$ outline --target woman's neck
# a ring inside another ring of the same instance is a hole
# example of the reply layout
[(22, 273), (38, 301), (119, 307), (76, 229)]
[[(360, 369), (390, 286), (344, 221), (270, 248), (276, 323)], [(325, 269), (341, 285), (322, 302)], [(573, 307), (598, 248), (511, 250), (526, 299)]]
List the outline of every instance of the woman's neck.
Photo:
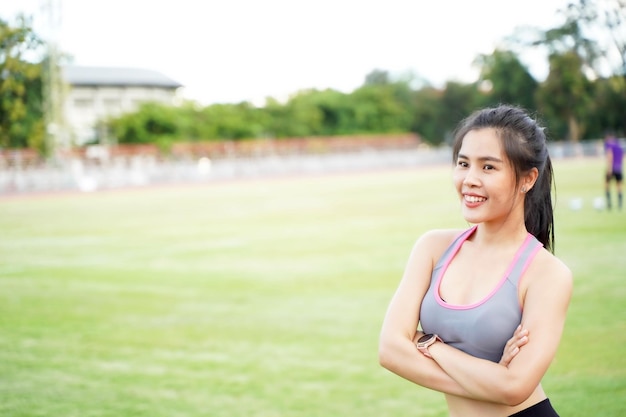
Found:
[(526, 239), (528, 232), (523, 222), (505, 222), (501, 223), (481, 223), (477, 225), (477, 229), (472, 238), (473, 241), (478, 245), (488, 247), (493, 247), (514, 246), (518, 246)]

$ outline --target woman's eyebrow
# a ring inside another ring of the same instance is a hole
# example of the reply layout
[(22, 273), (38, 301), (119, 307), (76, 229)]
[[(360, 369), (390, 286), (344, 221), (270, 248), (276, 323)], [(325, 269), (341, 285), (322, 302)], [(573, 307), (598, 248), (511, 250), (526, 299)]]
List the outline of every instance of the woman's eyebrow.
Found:
[[(487, 161), (492, 162), (498, 162), (502, 163), (504, 161), (503, 160), (497, 157), (491, 156), (483, 156), (476, 158), (478, 161), (485, 162)], [(458, 159), (472, 159), (467, 156), (463, 154), (458, 154)]]

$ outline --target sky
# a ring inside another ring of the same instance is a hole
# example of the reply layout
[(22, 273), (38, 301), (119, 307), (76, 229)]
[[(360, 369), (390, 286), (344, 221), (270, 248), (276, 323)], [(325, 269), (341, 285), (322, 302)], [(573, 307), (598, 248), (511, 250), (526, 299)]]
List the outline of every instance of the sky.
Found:
[[(19, 11), (33, 17), (35, 31), (46, 38), (54, 40), (76, 65), (143, 68), (157, 71), (183, 84), (182, 96), (202, 104), (250, 102), (262, 104), (267, 96), (282, 100), (300, 90), (330, 88), (348, 93), (363, 84), (366, 75), (375, 69), (387, 71), (392, 75), (411, 73), (441, 87), (446, 81), (474, 82), (479, 75), (472, 63), (478, 54), (488, 54), (518, 26), (531, 26), (546, 29), (563, 23), (556, 11), (566, 5), (567, 0), (526, 0), (522, 2), (493, 0), (140, 0), (0, 0), (0, 19), (11, 21)], [(521, 57), (536, 78), (543, 79), (547, 73), (547, 63), (544, 56), (531, 54)], [(57, 5), (51, 14), (48, 5)]]

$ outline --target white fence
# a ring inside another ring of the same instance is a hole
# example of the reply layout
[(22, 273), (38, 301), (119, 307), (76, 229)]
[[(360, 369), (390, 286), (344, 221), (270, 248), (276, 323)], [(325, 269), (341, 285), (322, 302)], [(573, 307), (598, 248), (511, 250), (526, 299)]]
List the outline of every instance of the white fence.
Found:
[[(87, 192), (109, 189), (151, 185), (193, 183), (230, 179), (294, 175), (307, 175), (334, 172), (362, 171), (367, 170), (417, 167), (451, 162), (451, 153), (448, 147), (431, 149), (415, 147), (395, 150), (380, 150), (366, 149), (356, 152), (317, 154), (281, 155), (268, 155), (261, 157), (234, 158), (210, 160), (206, 158), (193, 159), (161, 160), (154, 156), (139, 155), (103, 160), (70, 159), (42, 164), (26, 164), (14, 163), (10, 166), (0, 166), (0, 195), (73, 190)], [(594, 157), (602, 155), (603, 149), (602, 141), (593, 141), (576, 144), (564, 143), (552, 144), (550, 151), (553, 159), (579, 157)]]

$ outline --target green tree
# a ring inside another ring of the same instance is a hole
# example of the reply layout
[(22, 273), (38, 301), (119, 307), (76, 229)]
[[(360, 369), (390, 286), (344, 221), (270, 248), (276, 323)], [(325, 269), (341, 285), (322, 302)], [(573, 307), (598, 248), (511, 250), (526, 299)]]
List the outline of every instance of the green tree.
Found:
[(439, 90), (431, 86), (425, 86), (413, 93), (414, 107), (414, 115), (411, 130), (419, 134), (425, 142), (434, 145), (450, 143), (453, 131), (460, 120), (478, 108), (487, 104), (484, 94), (478, 89), (478, 83), (465, 84), (456, 82), (448, 82), (443, 89)]
[(216, 139), (217, 135), (215, 126), (209, 123), (208, 118), (201, 109), (203, 108), (194, 102), (186, 102), (176, 110), (177, 117), (176, 122), (178, 125), (178, 130), (181, 136), (180, 140), (195, 142), (195, 141), (212, 140)]
[(612, 55), (619, 57), (617, 63), (613, 72), (613, 76), (607, 77), (609, 104), (603, 110), (613, 115), (609, 118), (617, 120), (614, 122), (609, 122), (609, 128), (626, 134), (626, 112), (622, 110), (626, 107), (625, 103), (626, 97), (626, 32), (623, 27), (626, 27), (626, 0), (605, 0), (604, 14), (600, 16), (600, 20), (598, 27), (607, 29), (613, 44), (606, 49), (607, 60), (610, 64), (611, 49), (616, 53)]
[(624, 115), (624, 109), (626, 109), (626, 93), (624, 95), (626, 79), (618, 74), (608, 78), (603, 78), (595, 80), (591, 85), (592, 89), (590, 104), (590, 110), (587, 115), (587, 124), (586, 137), (602, 138), (608, 129), (621, 135), (626, 135), (626, 119)]
[(576, 51), (581, 58), (585, 69), (593, 71), (596, 77), (610, 75), (606, 73), (607, 67), (612, 74), (626, 76), (626, 32), (622, 29), (626, 21), (626, 0), (572, 0), (562, 12), (566, 22), (561, 26), (545, 32), (544, 43), (548, 44), (553, 52), (561, 52), (572, 49)]
[(447, 82), (442, 97), (442, 102), (445, 112), (442, 116), (441, 120), (442, 124), (442, 128), (445, 132), (445, 141), (449, 143), (454, 129), (460, 120), (479, 108), (485, 106), (486, 102), (485, 95), (478, 89), (478, 83), (466, 84), (455, 82)]
[[(584, 131), (584, 122), (590, 99), (590, 83), (583, 72), (583, 60), (574, 50), (563, 54), (553, 54), (550, 58), (550, 71), (547, 78), (537, 91), (537, 99), (543, 114), (551, 119), (551, 125), (560, 136), (566, 133), (567, 140), (579, 141)], [(563, 130), (563, 122), (566, 123), (566, 131)], [(559, 124), (556, 119), (561, 119)]]
[(0, 147), (7, 148), (16, 148), (31, 147), (43, 151), (45, 137), (43, 115), (41, 64), (27, 61), (26, 56), (34, 56), (40, 49), (42, 42), (31, 28), (29, 20), (22, 16), (18, 16), (15, 27), (0, 19)]
[(480, 55), (477, 59), (477, 63), (481, 65), (481, 81), (488, 81), (491, 87), (487, 93), (488, 104), (492, 104), (506, 103), (519, 105), (529, 110), (536, 108), (534, 95), (539, 83), (532, 76), (516, 55), (511, 51), (497, 49), (490, 55)]
[(137, 112), (125, 114), (115, 119), (109, 121), (109, 127), (117, 142), (123, 144), (137, 144), (160, 143), (170, 141), (172, 137), (177, 135), (178, 131), (177, 117), (175, 108), (161, 104), (155, 103), (143, 103), (137, 111)]
[(605, 0), (604, 13), (599, 16), (601, 20), (599, 26), (605, 28), (609, 31), (612, 42), (612, 46), (606, 49), (609, 54), (611, 47), (614, 49), (619, 60), (618, 69), (615, 74), (626, 78), (626, 33), (623, 29), (626, 24), (626, 0)]
[(439, 145), (443, 143), (449, 130), (447, 112), (443, 104), (443, 91), (430, 86), (426, 86), (413, 93), (414, 109), (414, 115), (411, 127), (411, 131), (419, 134), (424, 141), (432, 145)]
[(322, 91), (314, 91), (310, 93), (312, 102), (318, 110), (321, 117), (320, 124), (320, 130), (312, 134), (325, 136), (338, 135), (342, 135), (354, 133), (354, 118), (355, 120), (354, 109), (347, 95), (339, 91), (331, 89), (327, 89)]
[(572, 51), (578, 56), (583, 71), (597, 73), (597, 65), (599, 60), (603, 55), (602, 51), (596, 39), (588, 35), (589, 30), (587, 30), (591, 23), (597, 20), (597, 11), (593, 2), (586, 0), (576, 0), (569, 3), (561, 13), (565, 18), (565, 22), (560, 26), (545, 31), (540, 39), (535, 42), (536, 45), (542, 45), (548, 48), (549, 56), (563, 55)]
[[(595, 82), (589, 81), (612, 78), (615, 74), (625, 79), (616, 88), (626, 88), (626, 32), (622, 29), (626, 18), (626, 0), (570, 0), (565, 8), (557, 12), (563, 17), (563, 23), (546, 31), (535, 28), (523, 30), (518, 28), (516, 36), (509, 40), (514, 44), (532, 48), (540, 47), (546, 49), (551, 71), (564, 74), (566, 78), (558, 89), (559, 80), (557, 75), (546, 81), (547, 85), (542, 93), (538, 91), (537, 97), (541, 99), (542, 112), (546, 117), (553, 131), (558, 132), (559, 137), (569, 137), (574, 140), (585, 135), (586, 131), (592, 134), (600, 128), (593, 124), (604, 118), (591, 116), (606, 113), (619, 113), (623, 121), (621, 125), (626, 124), (626, 115), (620, 107), (601, 107), (601, 103), (592, 94), (609, 91), (605, 88), (589, 89)], [(563, 97), (573, 100), (572, 104), (575, 108), (566, 110), (560, 102), (564, 101)], [(553, 93), (562, 92), (567, 95), (560, 97), (550, 97), (549, 90)], [(626, 89), (617, 91), (618, 95), (626, 96)], [(575, 87), (574, 91), (569, 90), (567, 86)], [(560, 107), (550, 108), (552, 104)], [(610, 91), (615, 91), (613, 85)]]
[[(622, 29), (626, 19), (626, 2), (622, 0), (572, 0), (562, 12), (566, 22), (559, 27), (546, 31), (542, 42), (547, 45), (552, 55), (563, 55), (572, 52), (579, 57), (582, 73), (590, 75), (592, 79), (610, 78), (614, 75), (621, 76), (624, 81), (620, 83), (613, 82), (611, 89), (619, 88), (618, 95), (626, 96), (626, 32)], [(612, 107), (598, 108), (598, 102), (587, 100), (583, 100), (589, 107), (581, 111), (581, 100), (575, 103), (576, 109), (571, 111), (567, 122), (570, 137), (575, 140), (578, 135), (584, 135), (584, 128), (577, 134), (576, 120), (572, 115), (578, 114), (579, 120), (583, 113), (587, 116), (591, 113), (606, 112), (611, 113), (620, 112), (622, 121), (621, 125), (626, 124), (626, 114), (619, 108)], [(596, 93), (607, 89), (595, 89)], [(581, 99), (590, 96), (586, 95), (577, 97)], [(582, 79), (577, 84), (581, 87)]]
[(365, 79), (364, 86), (381, 85), (387, 85), (391, 83), (390, 78), (389, 72), (383, 70), (375, 69), (366, 75)]
[(410, 88), (407, 84), (397, 82), (385, 84), (367, 84), (357, 89), (349, 95), (351, 106), (354, 110), (354, 119), (351, 133), (381, 133), (406, 132), (410, 130), (414, 111)]
[(277, 138), (290, 138), (312, 136), (319, 134), (323, 131), (322, 124), (323, 120), (323, 116), (321, 111), (313, 99), (316, 93), (314, 90), (302, 90), (292, 96), (287, 103), (283, 104), (271, 98), (267, 100), (264, 110), (267, 118), (267, 136)]
[(203, 111), (205, 119), (212, 127), (211, 129), (215, 132), (217, 138), (236, 140), (262, 137), (265, 130), (261, 112), (251, 104), (246, 102), (235, 104), (217, 104), (206, 107)]

